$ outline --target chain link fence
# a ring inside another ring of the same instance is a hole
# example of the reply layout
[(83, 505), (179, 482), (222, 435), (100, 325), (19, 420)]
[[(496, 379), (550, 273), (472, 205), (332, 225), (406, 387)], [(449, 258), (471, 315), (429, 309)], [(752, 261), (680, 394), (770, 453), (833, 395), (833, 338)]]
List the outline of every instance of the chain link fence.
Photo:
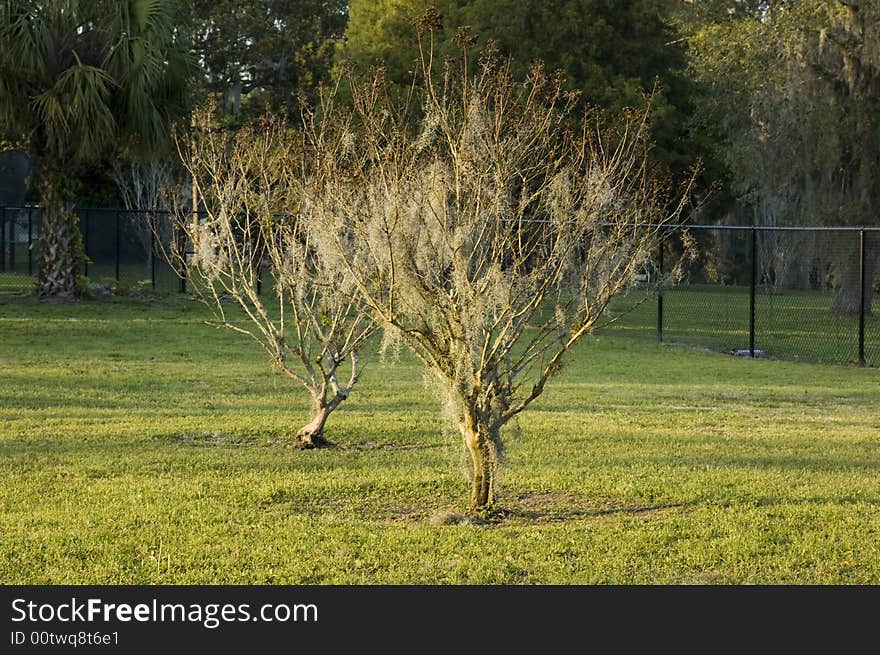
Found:
[[(76, 209), (86, 257), (81, 272), (95, 287), (122, 288), (132, 290), (185, 291), (186, 279), (168, 263), (162, 253), (168, 249), (172, 236), (171, 223), (165, 212), (118, 209), (82, 208)], [(24, 293), (33, 289), (39, 266), (40, 209), (35, 206), (21, 207), (0, 207), (0, 292)]]
[[(880, 228), (716, 226), (669, 227), (652, 263), (641, 275), (643, 283), (615, 300), (609, 312), (613, 322), (605, 329), (613, 333), (688, 345), (749, 357), (880, 366)], [(85, 208), (77, 210), (86, 256), (83, 273), (93, 285), (174, 292), (187, 291), (187, 272), (176, 270), (163, 258), (174, 238), (169, 217), (162, 212)], [(39, 265), (40, 212), (38, 207), (0, 207), (0, 292), (26, 293), (33, 288)], [(649, 291), (652, 275), (681, 264), (681, 278), (657, 291)], [(693, 243), (694, 258), (682, 260), (686, 239)]]
[[(674, 262), (682, 264), (681, 278), (651, 294), (637, 287), (616, 301), (611, 309), (616, 322), (609, 328), (619, 333), (646, 336), (652, 334), (662, 342), (685, 344), (747, 357), (880, 366), (880, 228), (690, 226), (668, 230), (652, 265), (661, 268)], [(681, 260), (685, 238), (693, 241), (695, 258)]]
[(31, 277), (36, 275), (39, 257), (39, 241), (40, 213), (38, 207), (8, 207), (0, 206), (0, 291), (17, 290), (21, 288), (28, 288), (33, 285)]

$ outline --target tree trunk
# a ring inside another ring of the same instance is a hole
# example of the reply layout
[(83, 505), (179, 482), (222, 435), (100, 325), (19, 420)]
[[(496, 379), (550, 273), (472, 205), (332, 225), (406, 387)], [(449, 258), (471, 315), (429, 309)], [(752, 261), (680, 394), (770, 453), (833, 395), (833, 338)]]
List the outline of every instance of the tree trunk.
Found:
[(491, 506), (494, 502), (500, 463), (499, 459), (500, 437), (497, 431), (473, 417), (468, 417), (459, 425), (463, 438), (464, 444), (470, 456), (473, 469), (472, 473), (470, 506), (474, 509), (483, 509)]
[(865, 314), (873, 316), (872, 305), (874, 294), (874, 286), (880, 267), (880, 233), (876, 232), (865, 232), (865, 256), (864, 260), (865, 272)]
[(82, 245), (82, 237), (78, 224), (78, 219), (73, 210), (74, 204), (72, 197), (64, 189), (64, 180), (58, 175), (49, 175), (45, 179), (42, 191), (42, 220), (40, 232), (39, 274), (36, 291), (40, 297), (75, 297), (79, 294), (78, 279), (80, 264), (83, 258)]
[(226, 98), (226, 112), (231, 116), (238, 118), (240, 114), (242, 87), (241, 81), (236, 79), (232, 81), (232, 82), (225, 92)]
[[(860, 310), (860, 278), (859, 255), (857, 251), (854, 256), (848, 259), (843, 265), (843, 272), (841, 281), (831, 305), (831, 312), (837, 314), (858, 315)], [(876, 268), (875, 261), (870, 249), (866, 247), (865, 266), (865, 276), (864, 303), (866, 315), (872, 315), (872, 299), (873, 293), (872, 286)]]
[(332, 446), (332, 442), (325, 439), (323, 435), (325, 425), (328, 418), (334, 407), (330, 405), (322, 403), (316, 403), (312, 420), (297, 431), (296, 438), (300, 445), (306, 448), (316, 448)]

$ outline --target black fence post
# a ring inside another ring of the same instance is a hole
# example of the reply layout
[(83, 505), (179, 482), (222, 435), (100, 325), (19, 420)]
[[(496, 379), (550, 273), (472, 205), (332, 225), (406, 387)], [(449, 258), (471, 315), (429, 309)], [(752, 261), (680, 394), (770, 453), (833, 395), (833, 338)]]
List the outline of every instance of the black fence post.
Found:
[(84, 252), (84, 276), (88, 278), (89, 270), (89, 226), (90, 228), (89, 221), (90, 213), (88, 209), (84, 209), (84, 214), (83, 220), (84, 228), (83, 236)]
[(9, 229), (9, 269), (7, 270), (14, 272), (16, 268), (16, 248), (17, 228), (18, 224), (17, 219), (17, 211), (13, 216)]
[(865, 344), (865, 328), (867, 284), (866, 275), (865, 256), (866, 252), (865, 235), (865, 230), (860, 228), (859, 235), (859, 297), (860, 295), (859, 308), (858, 343), (859, 366), (866, 367)]
[(757, 229), (753, 226), (751, 229), (751, 265), (750, 288), (749, 319), (749, 351), (751, 359), (755, 357), (755, 319), (756, 297), (757, 275)]
[(6, 207), (3, 206), (0, 220), (0, 271), (5, 272), (6, 268)]
[(664, 233), (661, 232), (659, 243), (658, 262), (658, 269), (657, 273), (658, 277), (657, 308), (657, 334), (658, 342), (663, 342), (663, 289), (662, 280), (664, 261)]
[(115, 278), (118, 283), (120, 279), (120, 212), (117, 210), (115, 214)]
[(150, 265), (151, 287), (154, 291), (156, 288), (156, 254), (157, 248), (156, 244), (155, 231), (158, 227), (158, 218), (156, 218), (155, 229), (153, 223), (151, 224), (150, 233), (150, 242), (149, 249)]
[(33, 240), (33, 234), (32, 207), (28, 207), (28, 244), (27, 249), (28, 271), (29, 276), (33, 276), (32, 250)]

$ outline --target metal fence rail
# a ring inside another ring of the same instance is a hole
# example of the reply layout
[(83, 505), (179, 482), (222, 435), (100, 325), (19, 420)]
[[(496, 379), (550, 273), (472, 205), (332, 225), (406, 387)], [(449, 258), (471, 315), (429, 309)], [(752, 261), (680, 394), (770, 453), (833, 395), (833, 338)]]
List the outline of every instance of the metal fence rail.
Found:
[[(685, 231), (696, 244), (696, 258), (684, 261), (680, 280), (654, 291), (638, 286), (616, 299), (609, 311), (615, 322), (606, 329), (621, 334), (685, 344), (750, 357), (880, 366), (880, 227), (795, 227), (691, 225), (664, 227), (662, 242), (645, 277), (681, 262)], [(78, 210), (86, 257), (82, 273), (93, 283), (175, 292), (187, 291), (188, 273), (170, 266), (160, 254), (179, 235), (173, 233), (170, 219), (164, 212), (120, 209), (82, 208)], [(33, 288), (39, 262), (40, 209), (36, 206), (0, 207), (0, 292), (25, 292)], [(148, 215), (159, 228), (151, 230)]]

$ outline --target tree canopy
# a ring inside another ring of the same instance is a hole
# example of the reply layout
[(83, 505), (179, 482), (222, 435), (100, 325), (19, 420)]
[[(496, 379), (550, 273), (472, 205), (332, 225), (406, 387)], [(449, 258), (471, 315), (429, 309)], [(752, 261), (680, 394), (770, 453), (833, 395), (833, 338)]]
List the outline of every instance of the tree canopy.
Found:
[(548, 70), (560, 69), (566, 74), (566, 88), (581, 92), (581, 103), (606, 108), (610, 116), (618, 116), (622, 107), (645, 107), (645, 93), (653, 90), (659, 79), (659, 93), (653, 98), (652, 133), (658, 144), (654, 154), (668, 163), (685, 168), (692, 162), (683, 128), (682, 112), (687, 112), (687, 81), (678, 73), (685, 67), (685, 49), (670, 21), (669, 3), (661, 0), (482, 0), (352, 0), (343, 54), (362, 66), (383, 62), (390, 80), (402, 85), (410, 84), (418, 52), (410, 17), (422, 14), (427, 6), (436, 6), (442, 18), (442, 28), (436, 32), (437, 61), (456, 52), (455, 36), (459, 27), (467, 25), (475, 36), (474, 53), (492, 39), (502, 56), (510, 58), (512, 75), (523, 80), (533, 62), (540, 59)]
[(185, 4), (176, 0), (63, 0), (48, 2), (37, 0), (7, 0), (0, 5), (0, 31), (5, 46), (0, 50), (0, 109), (5, 133), (25, 138), (34, 157), (66, 166), (98, 158), (122, 138), (146, 150), (169, 142), (169, 123), (189, 108), (190, 81), (196, 70), (189, 51), (188, 11)]
[(276, 112), (285, 112), (288, 108), (297, 109), (297, 94), (302, 92), (313, 97), (317, 86), (328, 81), (336, 42), (342, 37), (347, 19), (348, 0), (256, 0), (244, 3), (239, 0), (192, 0), (196, 20), (195, 47), (203, 69), (205, 86), (208, 91), (223, 95), (226, 113), (238, 117), (254, 117), (269, 108)]
[(732, 192), (756, 212), (755, 221), (764, 224), (865, 224), (873, 221), (880, 193), (874, 179), (880, 163), (880, 138), (876, 118), (880, 109), (880, 67), (878, 63), (878, 4), (875, 0), (856, 2), (828, 2), (813, 0), (792, 0), (779, 4), (754, 3), (751, 11), (742, 11), (736, 19), (712, 20), (697, 26), (691, 40), (691, 72), (700, 87), (697, 95), (699, 128), (713, 137), (718, 157), (728, 165)]

